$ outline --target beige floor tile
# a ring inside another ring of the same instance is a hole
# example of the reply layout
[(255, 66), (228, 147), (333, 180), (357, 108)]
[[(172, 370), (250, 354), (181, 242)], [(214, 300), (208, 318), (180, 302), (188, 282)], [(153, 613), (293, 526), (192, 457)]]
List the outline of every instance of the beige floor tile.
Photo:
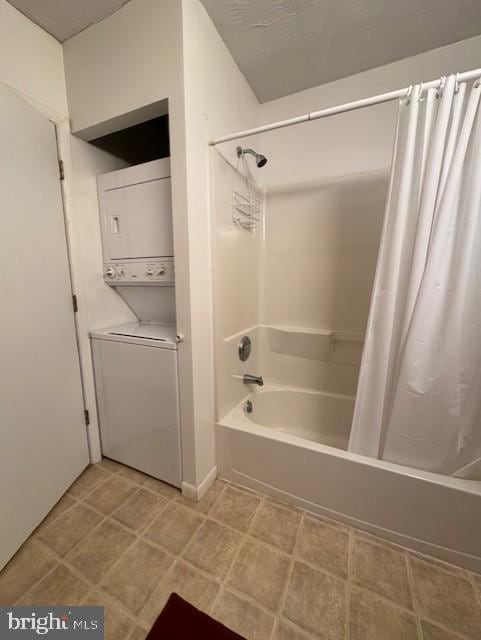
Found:
[(172, 553), (177, 554), (181, 553), (200, 525), (203, 519), (200, 515), (185, 507), (176, 502), (171, 502), (148, 528), (145, 532), (145, 536), (152, 541), (162, 546)]
[(258, 510), (255, 516), (250, 533), (257, 538), (276, 547), (285, 552), (289, 553), (293, 552), (295, 542), (301, 519), (301, 513), (298, 511), (287, 509), (271, 502), (265, 502)]
[(341, 640), (344, 636), (346, 605), (346, 582), (314, 569), (296, 560), (289, 583), (283, 615), (300, 627), (320, 637), (324, 640)]
[(49, 606), (60, 605), (80, 605), (90, 589), (89, 584), (80, 579), (65, 566), (59, 565), (24, 596), (20, 600), (19, 604), (45, 605)]
[(433, 557), (412, 551), (408, 551), (408, 555), (413, 558), (416, 558), (426, 563), (442, 569), (450, 573), (462, 576), (465, 575), (465, 570), (461, 568), (451, 564), (444, 562)]
[(104, 457), (100, 462), (94, 466), (99, 467), (103, 469), (112, 473), (116, 473), (121, 469), (123, 465), (113, 460)]
[(170, 595), (174, 592), (197, 608), (208, 613), (219, 590), (219, 585), (215, 582), (205, 577), (189, 565), (179, 559), (170, 570), (166, 577), (162, 580), (142, 612), (141, 616), (143, 621), (150, 628), (164, 607)]
[[(268, 496), (266, 498), (266, 502), (283, 508), (301, 514), (308, 513), (296, 506), (280, 499), (274, 497)], [(263, 494), (257, 493), (258, 496), (264, 497)]]
[(84, 538), (102, 519), (100, 515), (82, 504), (78, 504), (73, 507), (62, 514), (46, 527), (40, 529), (36, 535), (46, 544), (59, 555), (63, 556)]
[(212, 613), (213, 617), (229, 628), (238, 633), (249, 640), (265, 640), (270, 638), (274, 622), (274, 617), (263, 611), (251, 603), (240, 598), (236, 595), (226, 590), (225, 589), (216, 602)]
[(159, 549), (143, 541), (139, 540), (126, 552), (105, 578), (102, 584), (102, 588), (121, 602), (134, 614), (138, 615), (152, 593), (173, 562), (172, 558)]
[(242, 538), (241, 534), (231, 530), (211, 520), (207, 520), (196, 533), (192, 541), (185, 551), (184, 555), (187, 560), (196, 566), (210, 574), (216, 578), (221, 579), (225, 576), (234, 558), (234, 556)]
[(97, 489), (88, 495), (85, 502), (105, 514), (108, 515), (115, 509), (125, 502), (136, 490), (136, 485), (117, 474), (110, 477), (110, 479)]
[(207, 514), (221, 493), (225, 485), (222, 481), (216, 480), (202, 499), (197, 502), (183, 496), (179, 496), (179, 501), (186, 506), (202, 513)]
[(44, 547), (34, 539), (30, 539), (25, 543), (0, 573), (0, 605), (11, 605), (51, 570), (55, 567), (56, 562)]
[(55, 505), (44, 519), (41, 524), (39, 528), (48, 526), (52, 522), (60, 515), (76, 504), (77, 504), (76, 500), (71, 497), (66, 493)]
[(349, 640), (414, 640), (418, 638), (416, 622), (414, 615), (391, 604), (387, 601), (364, 590), (353, 587), (351, 595)]
[(408, 578), (406, 557), (404, 552), (392, 546), (379, 543), (355, 535), (353, 541), (351, 567), (353, 584), (369, 589), (387, 598), (400, 605), (412, 609), (412, 598)]
[(230, 573), (228, 585), (236, 590), (240, 591), (263, 606), (274, 611), (279, 607), (280, 600), (285, 588), (290, 562), (289, 558), (283, 554), (259, 542), (248, 539), (243, 544)]
[(70, 487), (68, 493), (77, 498), (83, 497), (88, 493), (107, 480), (110, 476), (108, 472), (96, 465), (92, 465), (88, 467)]
[(478, 599), (478, 603), (481, 607), (481, 576), (474, 576), (473, 580), (474, 582), (475, 589)]
[(246, 532), (260, 503), (260, 498), (252, 493), (239, 490), (227, 485), (222, 494), (217, 500), (209, 514), (213, 518), (241, 531)]
[(349, 536), (348, 530), (341, 526), (334, 526), (322, 520), (306, 517), (302, 523), (297, 542), (296, 553), (300, 558), (336, 575), (346, 579), (348, 570)]
[(130, 636), (128, 636), (128, 640), (145, 640), (148, 633), (148, 632), (138, 625), (132, 632)]
[(429, 622), (422, 620), (423, 640), (462, 640), (461, 637), (451, 632), (445, 630)]
[(119, 475), (120, 475), (138, 484), (143, 485), (148, 479), (150, 477), (137, 470), (127, 466), (121, 465), (118, 471)]
[(169, 499), (173, 498), (177, 498), (181, 495), (179, 489), (172, 486), (149, 476), (143, 484), (144, 487), (149, 489), (162, 496)]
[[(100, 604), (106, 607), (106, 640), (142, 640), (173, 591), (250, 640), (345, 640), (348, 528), (217, 480), (202, 501), (194, 504), (182, 497), (177, 489), (106, 459), (87, 469), (0, 574), (0, 604)], [(356, 529), (353, 542), (349, 640), (421, 640), (412, 611), (404, 554), (409, 555), (417, 605), (421, 610), (423, 640), (481, 640), (481, 576), (470, 575), (462, 569), (400, 548)], [(286, 599), (274, 630), (275, 613), (285, 593)], [(296, 562), (289, 580), (289, 554), (295, 552)], [(183, 551), (185, 559), (172, 557)], [(225, 586), (218, 584), (228, 576)]]
[(467, 577), (455, 575), (435, 566), (414, 558), (410, 559), (412, 568), (415, 593), (421, 615), (455, 632), (461, 633), (473, 639), (479, 639), (481, 635), (481, 609), (477, 603), (473, 587)]
[(276, 627), (274, 632), (272, 640), (309, 640), (308, 636), (307, 636), (299, 630), (290, 625), (283, 621), (278, 620)]
[(158, 495), (156, 495), (142, 488), (131, 496), (118, 508), (112, 513), (111, 517), (127, 527), (137, 532), (143, 530), (158, 514), (163, 507), (167, 504), (167, 500)]
[(87, 605), (104, 606), (104, 620), (105, 640), (123, 640), (128, 637), (135, 625), (134, 621), (115, 603), (105, 594), (97, 590), (90, 592), (85, 600), (82, 604)]
[(68, 561), (73, 567), (94, 584), (100, 581), (103, 575), (120, 557), (130, 544), (134, 543), (135, 537), (117, 524), (109, 520), (105, 520), (100, 526), (95, 529), (82, 540), (72, 553), (67, 556)]

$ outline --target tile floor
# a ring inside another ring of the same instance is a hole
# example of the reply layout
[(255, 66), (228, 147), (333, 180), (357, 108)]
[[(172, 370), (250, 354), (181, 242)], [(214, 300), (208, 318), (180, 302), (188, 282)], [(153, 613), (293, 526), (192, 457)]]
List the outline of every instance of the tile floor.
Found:
[(133, 470), (105, 459), (84, 472), (0, 575), (0, 604), (99, 604), (105, 607), (107, 640), (142, 640), (173, 590), (187, 600), (251, 640), (479, 640), (481, 636), (481, 577), (408, 551), (358, 531), (276, 502), (257, 494), (218, 480), (200, 504), (183, 499), (177, 490)]

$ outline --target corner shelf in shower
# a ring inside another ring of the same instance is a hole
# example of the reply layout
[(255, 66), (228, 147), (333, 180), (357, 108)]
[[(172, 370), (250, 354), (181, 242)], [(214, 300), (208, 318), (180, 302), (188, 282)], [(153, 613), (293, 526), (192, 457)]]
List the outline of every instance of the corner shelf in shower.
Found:
[(365, 336), (361, 333), (323, 329), (296, 328), (270, 325), (265, 325), (266, 339), (271, 351), (282, 354), (311, 360), (322, 361), (353, 366), (359, 366)]

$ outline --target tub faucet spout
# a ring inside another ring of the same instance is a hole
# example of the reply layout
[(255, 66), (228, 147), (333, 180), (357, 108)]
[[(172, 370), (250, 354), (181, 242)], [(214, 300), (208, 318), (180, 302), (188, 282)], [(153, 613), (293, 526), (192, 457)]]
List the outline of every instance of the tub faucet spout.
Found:
[(254, 384), (259, 386), (263, 386), (264, 382), (262, 376), (257, 376), (249, 374), (245, 374), (243, 377), (243, 383), (247, 385), (248, 384)]

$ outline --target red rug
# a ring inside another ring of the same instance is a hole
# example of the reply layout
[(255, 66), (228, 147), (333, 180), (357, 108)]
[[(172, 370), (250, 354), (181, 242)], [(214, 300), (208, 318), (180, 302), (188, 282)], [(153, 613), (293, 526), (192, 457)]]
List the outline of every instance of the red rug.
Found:
[(172, 593), (167, 603), (157, 619), (145, 640), (246, 640), (240, 636), (191, 605), (176, 594)]

